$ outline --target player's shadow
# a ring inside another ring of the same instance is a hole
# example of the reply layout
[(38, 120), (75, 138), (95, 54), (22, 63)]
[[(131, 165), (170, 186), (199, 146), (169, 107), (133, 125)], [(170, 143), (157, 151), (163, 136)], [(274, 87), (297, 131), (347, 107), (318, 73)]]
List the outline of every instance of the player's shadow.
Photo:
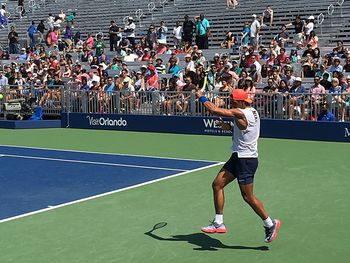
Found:
[(187, 242), (196, 246), (193, 250), (204, 251), (216, 251), (219, 249), (225, 249), (248, 250), (253, 250), (268, 251), (270, 247), (264, 246), (253, 247), (251, 246), (238, 246), (240, 245), (231, 246), (223, 244), (220, 240), (211, 237), (203, 233), (197, 233), (181, 235), (174, 235), (169, 238), (165, 238), (157, 235), (152, 232), (154, 231), (149, 231), (144, 234), (147, 235), (157, 240), (164, 241), (180, 241)]

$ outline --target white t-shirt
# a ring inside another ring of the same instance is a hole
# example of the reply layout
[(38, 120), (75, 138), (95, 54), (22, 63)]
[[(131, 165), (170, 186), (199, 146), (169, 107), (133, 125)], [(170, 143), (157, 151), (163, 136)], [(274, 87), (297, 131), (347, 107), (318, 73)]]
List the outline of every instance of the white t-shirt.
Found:
[(4, 9), (0, 9), (0, 14), (1, 16), (5, 16), (6, 12)]
[(131, 29), (133, 31), (127, 32), (126, 33), (126, 37), (135, 37), (135, 30), (136, 26), (135, 23), (131, 23), (131, 24), (126, 25), (124, 29), (125, 30)]
[(234, 153), (236, 151), (239, 158), (258, 158), (258, 150), (257, 148), (260, 131), (260, 118), (258, 112), (253, 108), (249, 107), (245, 109), (240, 109), (243, 113), (247, 119), (248, 125), (246, 130), (240, 130), (235, 123), (233, 129), (233, 140), (232, 138), (233, 144), (230, 150)]
[(315, 30), (314, 29), (314, 23), (313, 22), (309, 22), (305, 27), (305, 33), (306, 35), (310, 35), (311, 31)]
[(250, 28), (250, 36), (252, 37), (256, 37), (258, 36), (257, 32), (259, 28), (260, 30), (260, 26), (261, 27), (259, 22), (258, 20), (254, 20), (251, 25)]
[(182, 26), (177, 26), (179, 27), (174, 27), (173, 32), (175, 38), (179, 40), (183, 39), (182, 38)]

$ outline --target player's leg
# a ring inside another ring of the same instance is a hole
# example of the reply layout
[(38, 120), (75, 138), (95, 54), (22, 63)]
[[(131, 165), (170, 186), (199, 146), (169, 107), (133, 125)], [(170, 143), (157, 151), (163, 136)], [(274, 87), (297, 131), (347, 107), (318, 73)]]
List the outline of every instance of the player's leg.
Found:
[(240, 190), (243, 198), (263, 221), (264, 226), (265, 230), (265, 242), (272, 242), (276, 238), (278, 229), (280, 225), (280, 221), (277, 219), (272, 220), (269, 216), (265, 209), (263, 204), (254, 194), (253, 190), (253, 186), (254, 176), (258, 166), (258, 160), (255, 158), (243, 158), (237, 160), (236, 164), (237, 166), (237, 170), (236, 174), (239, 185)]
[(262, 202), (253, 194), (253, 183), (249, 183), (251, 184), (239, 184), (240, 191), (243, 198), (251, 207), (262, 220), (266, 220), (268, 217), (268, 215), (264, 207)]
[(225, 201), (224, 194), (224, 187), (235, 179), (234, 175), (230, 172), (224, 168), (222, 168), (212, 183), (213, 197), (214, 201), (214, 205), (216, 214), (223, 214), (224, 202)]
[(214, 180), (212, 184), (213, 196), (215, 211), (215, 217), (213, 221), (209, 226), (201, 228), (201, 231), (207, 233), (226, 233), (226, 228), (223, 222), (223, 211), (225, 198), (224, 197), (224, 187), (235, 179), (234, 172), (231, 168), (233, 168), (232, 163), (232, 156), (229, 160), (219, 172)]

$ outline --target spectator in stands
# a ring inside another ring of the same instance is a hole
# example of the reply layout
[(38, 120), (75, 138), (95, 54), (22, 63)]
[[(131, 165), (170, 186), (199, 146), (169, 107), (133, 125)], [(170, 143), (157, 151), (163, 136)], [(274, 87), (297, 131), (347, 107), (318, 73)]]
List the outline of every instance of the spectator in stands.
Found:
[(168, 31), (168, 28), (166, 26), (164, 21), (161, 21), (160, 24), (159, 28), (157, 30), (157, 37), (158, 41), (161, 40), (165, 41), (162, 43), (166, 44), (167, 37), (166, 35)]
[(256, 91), (256, 88), (254, 83), (251, 77), (248, 76), (245, 80), (245, 84), (243, 90), (248, 94), (248, 98), (250, 98), (253, 102), (254, 100), (255, 95)]
[(15, 30), (14, 26), (11, 26), (10, 29), (10, 31), (8, 35), (9, 45), (9, 53), (12, 54), (18, 54), (19, 37), (17, 32)]
[(35, 46), (36, 42), (34, 33), (35, 34), (37, 31), (37, 27), (36, 29), (35, 23), (36, 22), (32, 21), (30, 26), (29, 26), (27, 30), (29, 38), (30, 38), (30, 45), (29, 43), (30, 47), (31, 47)]
[(214, 103), (218, 108), (226, 107), (228, 106), (230, 102), (230, 98), (229, 95), (232, 90), (233, 90), (225, 78), (221, 78), (221, 86), (217, 92), (215, 92), (214, 97)]
[(343, 122), (344, 122), (345, 116), (345, 102), (343, 98), (343, 96), (341, 96), (342, 91), (342, 87), (340, 85), (338, 78), (333, 78), (331, 83), (331, 87), (329, 91), (329, 94), (332, 94), (332, 102), (334, 103), (335, 107), (339, 109), (340, 117), (340, 121)]
[(309, 93), (311, 96), (310, 100), (306, 100), (305, 103), (306, 106), (310, 106), (311, 108), (311, 119), (316, 117), (319, 111), (320, 105), (320, 104), (324, 102), (324, 98), (323, 94), (325, 94), (325, 89), (320, 83), (320, 78), (318, 77), (314, 77), (314, 85), (311, 86), (309, 92)]
[(129, 17), (128, 19), (128, 23), (126, 24), (124, 28), (124, 32), (126, 35), (126, 37), (129, 41), (133, 49), (135, 46), (135, 32), (136, 26), (132, 17)]
[(338, 40), (340, 41), (337, 41), (337, 45), (336, 50), (337, 48), (337, 53), (340, 54), (340, 57), (343, 58), (345, 57), (346, 49), (345, 51), (344, 45), (342, 40)]
[(240, 74), (239, 77), (238, 83), (237, 84), (237, 88), (242, 89), (245, 87), (245, 81), (248, 76), (248, 74), (246, 70), (244, 69), (243, 69)]
[(146, 37), (147, 48), (150, 50), (154, 50), (156, 49), (157, 39), (157, 33), (154, 26), (152, 24), (148, 29)]
[(84, 47), (89, 51), (91, 51), (93, 49), (94, 45), (94, 41), (93, 37), (91, 33), (89, 33), (86, 40), (84, 42), (83, 47)]
[(204, 16), (204, 14), (200, 14), (200, 16), (198, 17), (196, 17), (196, 25), (195, 23), (196, 28), (195, 33), (196, 31), (196, 44), (197, 44), (199, 49), (208, 49), (209, 47), (209, 38), (210, 26), (209, 22)]
[(74, 25), (74, 19), (76, 16), (76, 12), (72, 12), (70, 15), (66, 16), (66, 20), (67, 24), (69, 24), (71, 28), (74, 28), (73, 23)]
[(97, 57), (101, 56), (102, 53), (105, 47), (105, 45), (102, 39), (102, 35), (101, 34), (97, 34), (97, 40), (94, 42), (95, 54)]
[(343, 67), (343, 72), (350, 72), (350, 58), (346, 58), (345, 61), (345, 65)]
[(299, 62), (300, 58), (300, 56), (298, 54), (296, 49), (292, 49), (289, 57), (292, 63), (296, 63)]
[(348, 75), (346, 79), (346, 84), (344, 88), (342, 98), (344, 102), (345, 103), (344, 108), (345, 115), (347, 115), (347, 119), (349, 120), (350, 110), (350, 75)]
[(292, 87), (296, 77), (292, 75), (292, 69), (290, 68), (286, 68), (284, 72), (285, 73), (283, 77), (281, 79), (285, 81), (289, 89), (290, 88)]
[(304, 58), (308, 56), (309, 55), (312, 57), (314, 54), (312, 47), (311, 43), (310, 45), (309, 43), (307, 46), (307, 49), (303, 52), (302, 57)]
[(231, 49), (232, 45), (236, 44), (235, 43), (235, 38), (232, 32), (228, 31), (227, 30), (225, 37), (225, 38), (222, 43), (221, 41), (220, 47), (223, 48), (227, 49)]
[(7, 16), (6, 5), (2, 4), (0, 11), (0, 26), (1, 28), (5, 28), (6, 25), (7, 27)]
[(254, 49), (254, 51), (258, 51), (258, 45), (259, 39), (260, 27), (261, 27), (259, 22), (257, 19), (255, 14), (253, 14), (252, 17), (252, 23), (250, 27), (250, 43), (251, 45)]
[(227, 8), (225, 9), (231, 9), (229, 8), (236, 9), (234, 8), (238, 5), (238, 1), (236, 0), (226, 0), (226, 2)]
[(63, 21), (65, 21), (66, 13), (65, 15), (63, 8), (60, 12), (61, 13), (57, 16)]
[(192, 83), (192, 79), (190, 76), (186, 76), (184, 80), (185, 80), (185, 84), (182, 88), (182, 90), (184, 93), (182, 103), (179, 109), (181, 108), (181, 115), (187, 115), (188, 106), (191, 98), (191, 93), (195, 93), (196, 90), (197, 92), (197, 86)]
[(181, 49), (182, 37), (183, 32), (183, 28), (180, 23), (180, 21), (178, 21), (177, 20), (176, 25), (173, 30), (173, 37), (174, 45), (174, 49)]
[(50, 12), (47, 19), (47, 23), (50, 31), (51, 28), (53, 31), (54, 27), (54, 24), (55, 18)]
[[(166, 67), (163, 63), (163, 59), (161, 58), (157, 58), (156, 61), (155, 67), (159, 75), (160, 74), (166, 74)], [(176, 66), (176, 62), (175, 60), (175, 64)], [(169, 65), (170, 67), (170, 64)]]
[(335, 121), (335, 118), (332, 112), (330, 111), (329, 111), (327, 103), (322, 103), (321, 110), (320, 108), (320, 113), (318, 115), (317, 120), (320, 121)]
[(311, 47), (313, 50), (318, 47), (318, 36), (317, 38), (316, 34), (314, 30), (311, 31), (306, 43), (309, 45), (311, 45)]
[(314, 18), (315, 20), (314, 16), (309, 16), (309, 17), (306, 21), (304, 27), (305, 41), (308, 42), (310, 37), (311, 32), (314, 30)]
[(115, 51), (118, 45), (119, 45), (119, 41), (121, 40), (121, 31), (120, 26), (119, 28), (114, 20), (112, 20), (109, 29), (110, 48), (110, 51)]
[(41, 33), (42, 34), (44, 34), (45, 30), (47, 30), (46, 26), (45, 28), (44, 20), (41, 20), (37, 27), (37, 31)]
[(156, 75), (156, 70), (154, 66), (152, 65), (150, 65), (147, 67), (149, 74), (146, 75), (146, 83), (145, 88), (146, 86), (146, 91), (151, 91), (158, 90), (159, 88), (159, 82), (158, 84), (159, 78), (157, 74)]
[(244, 45), (248, 45), (249, 41), (250, 33), (250, 26), (248, 21), (245, 21), (244, 24), (241, 34), (242, 36), (241, 43), (244, 47)]
[(276, 40), (277, 40), (280, 47), (283, 48), (285, 47), (287, 42), (289, 41), (289, 35), (287, 31), (286, 33), (286, 27), (287, 26), (283, 25), (281, 27), (281, 32), (277, 34)]
[(305, 107), (304, 98), (305, 88), (301, 85), (302, 81), (300, 77), (297, 77), (294, 82), (292, 87), (290, 91), (289, 106), (289, 119), (291, 120), (293, 119), (295, 107), (300, 107), (301, 119), (302, 120), (306, 119), (305, 118)]
[[(189, 17), (190, 16), (186, 15), (184, 17), (183, 27), (182, 25), (183, 32), (182, 30), (182, 40), (184, 43), (188, 42), (188, 46), (191, 47), (192, 45), (193, 35), (195, 27), (196, 26), (192, 20), (189, 20)], [(189, 53), (191, 52), (186, 52), (186, 51), (184, 52)]]
[(169, 60), (170, 64), (168, 68), (167, 73), (170, 74), (175, 75), (173, 74), (178, 74), (179, 70), (180, 72), (180, 68), (177, 64), (176, 66), (176, 61), (175, 59), (171, 59)]
[(294, 46), (298, 46), (298, 45), (303, 43), (304, 29), (304, 23), (299, 15), (297, 15), (294, 21), (290, 23), (286, 24), (286, 27), (292, 26), (293, 24), (294, 28)]
[(214, 90), (216, 84), (216, 80), (218, 73), (218, 69), (216, 65), (215, 64), (211, 64), (210, 69), (207, 75), (207, 90), (211, 92), (212, 91)]
[(339, 58), (338, 57), (334, 57), (333, 59), (333, 63), (331, 67), (328, 70), (328, 72), (333, 73), (334, 71), (341, 72), (343, 71), (343, 68), (341, 64), (340, 66), (340, 62), (341, 62)]
[(74, 49), (72, 48), (74, 48), (72, 39), (74, 35), (74, 34), (69, 24), (67, 24), (63, 33), (63, 38), (67, 48), (66, 51), (68, 52), (72, 50)]
[(267, 23), (269, 23), (269, 26), (272, 26), (273, 22), (273, 17), (274, 13), (272, 8), (269, 4), (263, 12), (261, 17), (260, 15), (260, 18), (261, 26), (266, 26)]
[(261, 73), (260, 75), (261, 69), (261, 68), (260, 66), (260, 73), (257, 69), (256, 64), (252, 64), (250, 65), (249, 76), (252, 80), (254, 84), (260, 83), (261, 81)]

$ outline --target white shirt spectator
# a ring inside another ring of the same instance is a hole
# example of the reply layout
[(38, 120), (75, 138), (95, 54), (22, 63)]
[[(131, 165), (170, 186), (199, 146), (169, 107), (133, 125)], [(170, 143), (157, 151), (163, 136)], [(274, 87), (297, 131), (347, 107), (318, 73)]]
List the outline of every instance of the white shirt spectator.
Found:
[(0, 86), (7, 85), (8, 85), (8, 80), (6, 76), (2, 75), (0, 75)]
[(6, 15), (6, 11), (4, 9), (0, 9), (0, 12), (1, 16), (5, 16)]
[(179, 40), (183, 39), (182, 38), (182, 26), (177, 26), (179, 27), (174, 27), (173, 32), (174, 37)]
[(261, 26), (258, 20), (255, 19), (252, 23), (250, 27), (250, 36), (253, 37), (257, 37), (258, 35), (258, 28), (259, 30)]
[(314, 24), (313, 22), (309, 22), (305, 27), (305, 35), (308, 35), (306, 36), (310, 35), (311, 31), (315, 30), (314, 29)]
[(124, 61), (127, 62), (132, 62), (136, 61), (139, 57), (135, 54), (134, 53), (130, 53), (129, 55), (124, 56)]
[(260, 74), (261, 72), (261, 66), (259, 62), (257, 61), (256, 61), (252, 64), (255, 64), (257, 72)]
[(132, 22), (132, 23), (126, 25), (124, 29), (124, 32), (126, 29), (126, 31), (130, 30), (130, 31), (126, 33), (126, 37), (131, 37), (135, 38), (135, 30), (136, 26), (135, 23)]

